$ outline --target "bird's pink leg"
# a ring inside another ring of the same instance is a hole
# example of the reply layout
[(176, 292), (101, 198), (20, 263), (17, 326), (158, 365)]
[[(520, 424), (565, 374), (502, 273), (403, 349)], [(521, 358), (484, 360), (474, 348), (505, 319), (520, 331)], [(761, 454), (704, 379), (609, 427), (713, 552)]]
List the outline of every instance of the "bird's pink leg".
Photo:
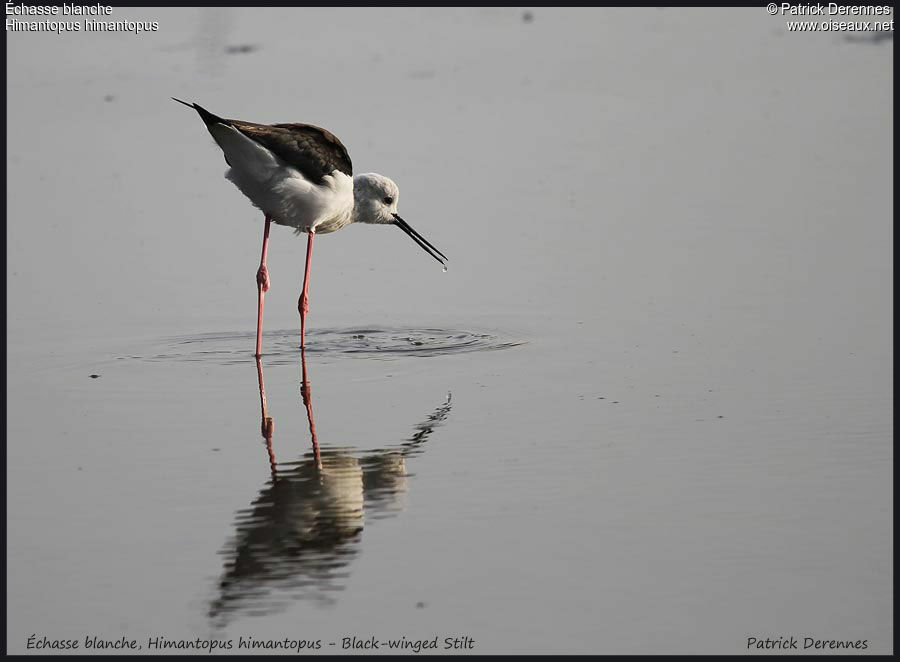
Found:
[(308, 241), (305, 268), (305, 272), (302, 292), (298, 304), (298, 308), (301, 318), (301, 349), (305, 347), (305, 321), (308, 310), (308, 300), (309, 280), (311, 256), (314, 236), (314, 231), (311, 229), (308, 233)]
[(262, 248), (261, 263), (256, 278), (258, 286), (258, 315), (256, 345), (256, 351), (255, 355), (257, 358), (261, 356), (261, 341), (263, 317), (264, 297), (265, 293), (269, 288), (270, 284), (268, 272), (266, 266), (266, 260), (270, 229), (271, 219), (266, 215), (265, 222), (265, 227)]

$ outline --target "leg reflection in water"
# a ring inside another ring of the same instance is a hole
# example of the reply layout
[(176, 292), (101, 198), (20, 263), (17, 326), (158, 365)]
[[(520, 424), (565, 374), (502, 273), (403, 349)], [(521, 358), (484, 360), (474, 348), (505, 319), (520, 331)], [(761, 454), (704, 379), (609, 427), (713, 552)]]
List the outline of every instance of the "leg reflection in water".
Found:
[(261, 405), (261, 433), (266, 442), (267, 449), (271, 471), (274, 477), (276, 471), (274, 451), (272, 444), (272, 440), (274, 432), (274, 423), (272, 418), (268, 416), (268, 412), (262, 367), (260, 357), (256, 355), (256, 362), (258, 377), (259, 390)]
[(262, 365), (256, 358), (261, 409), (261, 432), (266, 444), (271, 476), (250, 506), (236, 514), (234, 536), (221, 552), (225, 559), (223, 572), (208, 612), (215, 625), (225, 626), (231, 618), (241, 613), (261, 615), (278, 611), (296, 600), (310, 600), (322, 604), (332, 604), (350, 576), (347, 567), (359, 552), (365, 522), (393, 515), (402, 510), (402, 496), (407, 490), (406, 460), (420, 454), (435, 428), (445, 420), (451, 408), (450, 396), (418, 425), (410, 438), (395, 446), (361, 453), (352, 447), (320, 448), (316, 432), (305, 354), (301, 352), (302, 374), (300, 395), (307, 414), (312, 450), (295, 462), (277, 462), (273, 448), (274, 424), (267, 407)]

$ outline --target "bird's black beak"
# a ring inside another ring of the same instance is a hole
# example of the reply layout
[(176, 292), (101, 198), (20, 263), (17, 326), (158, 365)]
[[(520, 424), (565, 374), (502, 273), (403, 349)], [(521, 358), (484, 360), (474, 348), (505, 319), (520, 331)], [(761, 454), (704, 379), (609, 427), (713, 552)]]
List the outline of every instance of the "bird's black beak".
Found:
[(404, 231), (408, 235), (430, 255), (443, 265), (448, 258), (417, 232), (405, 221), (398, 214), (392, 214), (395, 220), (394, 224)]

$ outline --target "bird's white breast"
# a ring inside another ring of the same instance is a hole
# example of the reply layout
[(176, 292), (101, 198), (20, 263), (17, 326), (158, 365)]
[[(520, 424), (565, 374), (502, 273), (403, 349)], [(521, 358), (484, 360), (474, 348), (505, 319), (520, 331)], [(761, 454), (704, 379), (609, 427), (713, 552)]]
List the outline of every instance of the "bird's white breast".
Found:
[(354, 202), (352, 178), (337, 170), (325, 177), (322, 184), (311, 183), (296, 169), (290, 166), (266, 148), (231, 126), (217, 124), (210, 130), (231, 165), (225, 176), (231, 181), (265, 214), (278, 224), (290, 226), (302, 231), (314, 229), (316, 233), (332, 232), (351, 222)]

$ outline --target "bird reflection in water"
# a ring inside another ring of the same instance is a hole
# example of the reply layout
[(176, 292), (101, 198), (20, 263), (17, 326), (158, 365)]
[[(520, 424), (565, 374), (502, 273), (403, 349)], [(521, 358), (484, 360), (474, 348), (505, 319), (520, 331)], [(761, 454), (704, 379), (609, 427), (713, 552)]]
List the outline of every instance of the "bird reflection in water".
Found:
[(295, 600), (310, 600), (326, 606), (333, 603), (349, 574), (347, 567), (358, 553), (365, 519), (372, 520), (393, 515), (402, 509), (402, 498), (407, 488), (406, 460), (420, 454), (433, 431), (447, 416), (451, 407), (451, 395), (421, 423), (415, 426), (415, 433), (404, 442), (393, 447), (367, 452), (358, 458), (351, 447), (320, 448), (316, 431), (304, 351), (301, 352), (302, 378), (300, 394), (307, 413), (312, 447), (299, 461), (277, 463), (273, 448), (274, 422), (268, 413), (261, 361), (256, 359), (261, 407), (261, 433), (265, 441), (271, 473), (270, 478), (250, 507), (237, 513), (234, 537), (221, 553), (226, 559), (215, 599), (210, 604), (209, 617), (219, 626), (225, 626), (230, 617), (237, 614), (264, 615), (280, 610)]

